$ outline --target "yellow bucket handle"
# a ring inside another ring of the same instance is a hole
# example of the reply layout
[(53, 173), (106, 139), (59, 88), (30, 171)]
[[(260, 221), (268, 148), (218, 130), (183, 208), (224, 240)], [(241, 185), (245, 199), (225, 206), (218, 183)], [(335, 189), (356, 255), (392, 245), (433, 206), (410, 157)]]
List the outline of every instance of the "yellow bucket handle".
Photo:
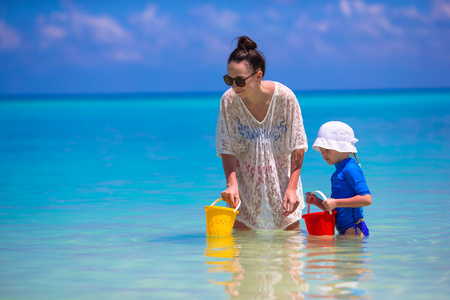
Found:
[[(321, 191), (317, 190), (318, 191), (314, 191), (310, 194), (313, 195), (315, 193), (317, 193), (321, 195), (323, 199), (323, 200), (327, 200), (327, 198)], [(308, 204), (308, 215), (310, 212), (310, 204)], [(329, 210), (330, 214), (334, 214), (332, 213), (334, 212), (330, 211)]]
[[(241, 201), (239, 197), (238, 198), (239, 202), (236, 208), (234, 209), (234, 213), (236, 213), (236, 212), (239, 208), (241, 204)], [(220, 198), (216, 200), (209, 206), (214, 206), (216, 204), (220, 201), (224, 199)]]

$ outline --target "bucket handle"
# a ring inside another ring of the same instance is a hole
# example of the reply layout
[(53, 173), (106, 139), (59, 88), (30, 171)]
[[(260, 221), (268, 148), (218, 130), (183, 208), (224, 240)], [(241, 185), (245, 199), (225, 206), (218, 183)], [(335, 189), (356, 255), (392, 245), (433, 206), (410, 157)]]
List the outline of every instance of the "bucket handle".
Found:
[[(239, 202), (236, 208), (234, 209), (234, 213), (236, 213), (236, 212), (239, 208), (241, 204), (241, 202), (240, 198), (238, 198)], [(209, 206), (214, 206), (216, 204), (220, 201), (224, 199), (220, 198), (216, 200)]]
[[(327, 200), (327, 198), (324, 193), (320, 192), (322, 191), (316, 190), (318, 191), (314, 191), (310, 194), (313, 195), (315, 193), (317, 193), (322, 196), (323, 200)], [(310, 204), (308, 204), (308, 215), (310, 212)], [(331, 213), (329, 214), (333, 214), (333, 212), (332, 211), (328, 211)]]

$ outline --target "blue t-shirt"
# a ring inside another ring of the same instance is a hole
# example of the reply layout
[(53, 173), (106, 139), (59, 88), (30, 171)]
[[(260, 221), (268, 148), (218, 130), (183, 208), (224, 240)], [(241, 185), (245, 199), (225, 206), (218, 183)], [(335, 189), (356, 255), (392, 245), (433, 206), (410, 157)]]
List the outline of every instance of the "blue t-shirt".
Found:
[[(336, 169), (331, 178), (331, 198), (337, 199), (350, 198), (359, 195), (363, 195), (370, 194), (367, 184), (362, 171), (354, 159), (348, 158), (335, 165)], [(361, 206), (357, 208), (336, 208), (336, 228), (341, 233), (345, 232), (348, 228), (352, 227), (354, 223), (363, 217), (363, 210)]]

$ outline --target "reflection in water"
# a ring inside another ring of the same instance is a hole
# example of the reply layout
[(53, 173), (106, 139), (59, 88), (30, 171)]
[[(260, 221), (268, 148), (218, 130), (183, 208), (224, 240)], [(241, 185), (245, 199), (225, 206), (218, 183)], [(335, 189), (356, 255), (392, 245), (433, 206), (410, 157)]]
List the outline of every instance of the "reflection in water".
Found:
[(315, 296), (333, 298), (338, 298), (345, 295), (357, 299), (365, 299), (370, 298), (360, 286), (360, 283), (364, 281), (370, 281), (371, 277), (370, 260), (370, 254), (365, 252), (364, 246), (367, 240), (361, 237), (337, 235), (339, 236), (307, 236), (304, 250), (306, 257), (306, 263), (304, 271), (305, 280), (312, 285), (309, 294)]
[(231, 297), (241, 297), (245, 299), (271, 299), (289, 296), (293, 299), (302, 299), (302, 294), (308, 290), (308, 286), (301, 276), (301, 271), (304, 265), (302, 259), (303, 253), (298, 250), (304, 246), (302, 241), (303, 237), (298, 233), (279, 231), (242, 231), (233, 233), (233, 237), (223, 238), (207, 238), (207, 247), (205, 251), (205, 256), (223, 259), (206, 262), (211, 266), (208, 272), (232, 272), (231, 280), (224, 282), (210, 281), (216, 284), (224, 284), (226, 291)]
[(234, 258), (239, 257), (239, 249), (234, 242), (234, 237), (230, 235), (225, 237), (207, 237), (207, 247), (205, 250), (205, 256), (210, 257), (233, 259), (229, 260), (207, 261), (206, 263), (211, 266), (208, 272), (215, 272), (234, 273), (239, 272), (241, 268), (238, 263)]
[(364, 252), (365, 241), (360, 238), (339, 236), (310, 236), (297, 232), (275, 231), (234, 231), (233, 236), (223, 237), (207, 237), (207, 246), (205, 250), (206, 262), (209, 267), (209, 273), (214, 273), (231, 274), (231, 280), (217, 280), (213, 278), (224, 277), (211, 275), (209, 281), (214, 284), (225, 285), (225, 291), (233, 298), (252, 299), (302, 299), (312, 297), (340, 298), (346, 296), (357, 299), (365, 299), (370, 298), (360, 286), (360, 282), (369, 281), (371, 277), (370, 262), (370, 254)]

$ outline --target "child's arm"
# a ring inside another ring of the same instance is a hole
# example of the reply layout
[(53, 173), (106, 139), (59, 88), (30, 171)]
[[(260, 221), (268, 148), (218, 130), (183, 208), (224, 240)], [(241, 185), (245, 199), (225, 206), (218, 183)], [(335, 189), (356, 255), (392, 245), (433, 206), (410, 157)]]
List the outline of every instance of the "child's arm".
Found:
[(323, 210), (327, 210), (329, 211), (334, 209), (337, 207), (361, 207), (368, 206), (372, 204), (372, 198), (370, 194), (367, 194), (363, 195), (357, 195), (353, 197), (349, 198), (337, 199), (329, 198), (321, 203), (324, 208)]
[(323, 200), (318, 197), (314, 194), (311, 195), (311, 192), (307, 192), (305, 195), (305, 200), (307, 204), (311, 204), (315, 205), (321, 209), (325, 211), (328, 210), (324, 207), (323, 203)]

